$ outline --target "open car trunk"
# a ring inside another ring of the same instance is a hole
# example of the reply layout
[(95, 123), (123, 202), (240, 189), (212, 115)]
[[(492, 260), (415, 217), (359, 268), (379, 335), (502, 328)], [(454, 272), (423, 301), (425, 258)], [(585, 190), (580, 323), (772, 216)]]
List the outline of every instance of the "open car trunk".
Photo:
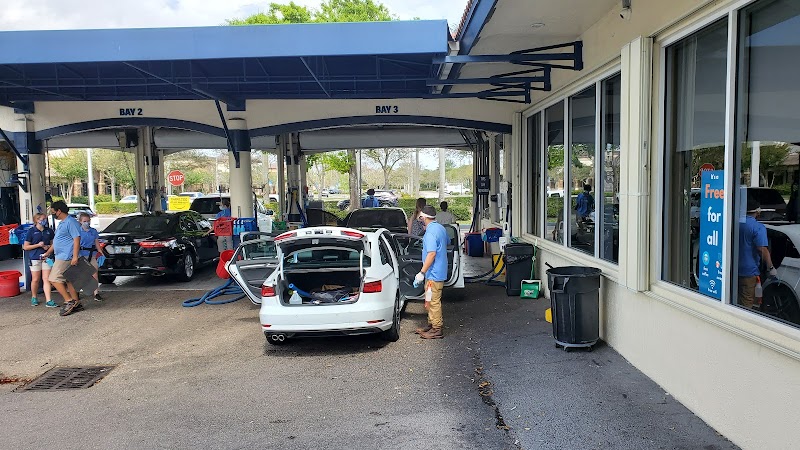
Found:
[[(362, 279), (359, 268), (329, 268), (325, 269), (313, 270), (284, 271), (283, 276), (278, 282), (278, 287), (281, 303), (286, 304), (295, 304), (314, 305), (338, 303), (351, 303), (356, 301), (362, 284)], [(297, 303), (297, 297), (292, 301), (293, 292), (297, 292), (301, 302)]]
[(355, 303), (358, 299), (358, 294), (362, 286), (365, 269), (370, 266), (365, 240), (331, 235), (316, 235), (280, 243), (281, 266), (277, 279), (276, 290), (281, 304), (289, 306), (305, 305), (344, 304)]

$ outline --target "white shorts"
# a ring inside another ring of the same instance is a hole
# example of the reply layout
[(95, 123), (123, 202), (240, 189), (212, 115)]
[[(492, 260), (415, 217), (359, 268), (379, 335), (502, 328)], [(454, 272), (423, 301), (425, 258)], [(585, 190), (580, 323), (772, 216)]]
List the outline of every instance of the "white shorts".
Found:
[(43, 261), (38, 259), (36, 260), (31, 260), (30, 263), (30, 271), (33, 272), (38, 272), (42, 271)]

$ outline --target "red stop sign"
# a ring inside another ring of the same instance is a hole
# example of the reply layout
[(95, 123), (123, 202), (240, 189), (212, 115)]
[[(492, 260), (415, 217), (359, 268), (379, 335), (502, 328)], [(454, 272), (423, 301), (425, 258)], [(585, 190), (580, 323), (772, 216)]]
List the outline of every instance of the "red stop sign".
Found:
[(177, 170), (171, 170), (167, 176), (167, 180), (171, 185), (175, 186), (179, 186), (183, 184), (185, 179), (184, 175), (181, 171)]

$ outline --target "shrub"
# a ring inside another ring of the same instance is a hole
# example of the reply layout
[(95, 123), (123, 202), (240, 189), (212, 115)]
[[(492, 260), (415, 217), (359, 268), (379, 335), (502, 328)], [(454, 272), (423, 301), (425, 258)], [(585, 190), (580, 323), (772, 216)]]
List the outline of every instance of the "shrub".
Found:
[(99, 214), (108, 214), (125, 213), (123, 214), (132, 213), (138, 211), (138, 204), (134, 203), (103, 202), (99, 202), (95, 204), (96, 208), (96, 212)]
[[(112, 200), (110, 194), (99, 194), (95, 196), (95, 203), (106, 202), (111, 202)], [(71, 203), (76, 203), (89, 204), (89, 200), (88, 196), (72, 196), (72, 200)], [(119, 199), (122, 196), (117, 196), (119, 201)]]

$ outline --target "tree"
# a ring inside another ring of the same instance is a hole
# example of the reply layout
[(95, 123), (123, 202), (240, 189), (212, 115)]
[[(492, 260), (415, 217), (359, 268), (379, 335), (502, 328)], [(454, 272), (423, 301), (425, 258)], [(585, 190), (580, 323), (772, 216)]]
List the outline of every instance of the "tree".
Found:
[(72, 196), (72, 187), (76, 182), (87, 178), (88, 172), (88, 164), (85, 150), (70, 149), (60, 156), (54, 156), (50, 158), (50, 165), (56, 176), (60, 178), (66, 182), (66, 186), (64, 186), (63, 192), (67, 202), (71, 202)]
[(122, 186), (129, 187), (135, 184), (133, 161), (133, 155), (118, 150), (98, 149), (93, 152), (93, 168), (105, 178), (110, 179), (112, 201), (116, 201), (117, 186)]
[(380, 21), (387, 21), (396, 20), (396, 17), (392, 15), (386, 6), (379, 2), (375, 2), (372, 0), (330, 0), (320, 5), (320, 11), (315, 14), (315, 18), (317, 22), (357, 22)]
[(271, 24), (304, 23), (308, 23), (316, 21), (312, 17), (312, 10), (305, 6), (297, 5), (292, 1), (288, 4), (270, 3), (269, 9), (266, 13), (262, 12), (257, 13), (243, 19), (230, 19), (226, 20), (227, 25), (248, 25)]
[[(314, 23), (385, 21), (397, 20), (382, 3), (371, 0), (329, 0), (322, 3), (319, 11), (292, 3), (286, 4), (271, 3), (267, 13), (257, 13), (243, 19), (230, 19), (226, 21), (228, 25), (286, 24), (291, 23)], [(356, 168), (354, 150), (347, 150), (347, 157), (351, 203), (351, 209), (357, 207), (360, 190)]]
[(381, 149), (372, 149), (364, 150), (363, 155), (380, 166), (383, 173), (384, 182), (383, 186), (384, 190), (389, 188), (389, 179), (391, 174), (395, 167), (404, 157), (403, 152), (399, 149), (389, 149), (383, 148)]
[(225, 24), (234, 26), (245, 25), (261, 25), (303, 23), (363, 22), (374, 21), (389, 21), (398, 19), (381, 3), (370, 0), (329, 0), (320, 4), (320, 11), (300, 5), (291, 1), (287, 4), (271, 3), (267, 12), (260, 12), (241, 19), (227, 19)]

